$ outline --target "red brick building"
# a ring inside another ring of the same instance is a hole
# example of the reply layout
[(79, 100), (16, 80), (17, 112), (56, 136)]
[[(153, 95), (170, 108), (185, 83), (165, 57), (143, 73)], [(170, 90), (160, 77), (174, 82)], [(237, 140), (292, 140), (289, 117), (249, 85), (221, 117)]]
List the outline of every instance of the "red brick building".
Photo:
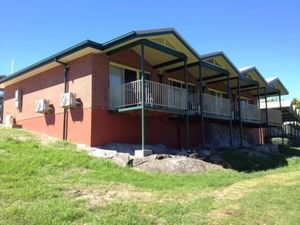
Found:
[[(173, 29), (163, 29), (146, 31), (132, 32), (102, 44), (87, 40), (13, 74), (0, 81), (0, 88), (5, 88), (4, 103), (4, 123), (9, 123), (9, 118), (13, 120), (15, 126), (75, 142), (95, 146), (113, 142), (142, 143), (142, 150), (145, 143), (162, 144), (173, 147), (194, 146), (213, 141), (212, 133), (206, 132), (212, 124), (216, 124), (226, 131), (226, 139), (228, 144), (232, 144), (234, 137), (238, 135), (241, 145), (247, 136), (245, 132), (251, 133), (252, 142), (258, 143), (263, 141), (259, 131), (261, 127), (268, 126), (268, 121), (262, 120), (258, 99), (264, 96), (282, 95), (288, 93), (283, 89), (276, 89), (268, 85), (257, 70), (239, 71), (224, 53), (220, 52), (201, 56)], [(275, 126), (282, 126), (279, 121)]]

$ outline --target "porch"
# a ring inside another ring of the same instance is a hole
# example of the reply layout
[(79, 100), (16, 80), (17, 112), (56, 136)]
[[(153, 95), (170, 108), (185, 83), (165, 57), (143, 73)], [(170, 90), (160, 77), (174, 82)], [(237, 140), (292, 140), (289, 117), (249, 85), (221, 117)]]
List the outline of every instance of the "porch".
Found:
[[(178, 113), (179, 114), (185, 114), (187, 110), (188, 115), (201, 114), (200, 101), (199, 93), (192, 94), (188, 93), (186, 89), (176, 87), (169, 85), (148, 80), (145, 80), (145, 108), (149, 110)], [(116, 112), (123, 112), (138, 109), (142, 106), (142, 99), (141, 92), (142, 80), (137, 80), (132, 82), (126, 83), (109, 89), (109, 109)], [(203, 103), (203, 114), (208, 117), (211, 116), (227, 119), (229, 119), (231, 114), (230, 103), (229, 99), (211, 95), (206, 93), (202, 93)]]

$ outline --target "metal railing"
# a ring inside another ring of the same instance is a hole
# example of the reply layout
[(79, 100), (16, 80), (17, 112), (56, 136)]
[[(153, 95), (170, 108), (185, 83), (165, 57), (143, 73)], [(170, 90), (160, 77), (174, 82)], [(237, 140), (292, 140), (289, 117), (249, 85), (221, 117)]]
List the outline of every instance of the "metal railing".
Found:
[[(209, 94), (203, 93), (203, 113), (207, 114), (211, 114), (215, 115), (220, 116), (230, 117), (231, 114), (230, 105), (229, 99), (227, 99), (222, 97), (214, 96)], [(189, 94), (188, 111), (191, 113), (196, 113), (200, 114), (199, 93), (195, 94)]]
[(203, 112), (205, 113), (223, 116), (230, 117), (231, 114), (230, 103), (229, 99), (221, 97), (211, 95), (204, 93), (203, 94)]
[[(280, 110), (272, 109), (268, 109), (268, 119), (269, 123), (274, 124), (276, 124), (281, 125), (282, 123), (282, 114)], [(261, 110), (262, 122), (265, 123), (267, 122), (266, 117), (266, 112), (265, 110), (267, 109), (263, 109)]]
[[(168, 85), (146, 80), (145, 83), (145, 104), (150, 107), (163, 108), (186, 110), (187, 106), (186, 89), (175, 87)], [(132, 82), (123, 84), (119, 86), (115, 87), (109, 89), (109, 108), (113, 110), (126, 107), (139, 105), (142, 103), (141, 94), (141, 80), (137, 80)]]
[(258, 106), (258, 105), (242, 102), (241, 103), (241, 117), (243, 120), (256, 121), (260, 121), (261, 119), (261, 115), (260, 110)]

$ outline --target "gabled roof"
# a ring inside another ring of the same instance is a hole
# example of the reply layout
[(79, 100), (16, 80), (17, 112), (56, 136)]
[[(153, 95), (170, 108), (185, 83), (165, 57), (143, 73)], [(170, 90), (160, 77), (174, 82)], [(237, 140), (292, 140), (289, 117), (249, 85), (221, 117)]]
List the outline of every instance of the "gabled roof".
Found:
[(239, 69), (241, 74), (245, 76), (249, 75), (252, 76), (253, 79), (257, 80), (260, 84), (261, 87), (266, 87), (267, 89), (267, 93), (271, 95), (278, 95), (278, 92), (282, 93), (280, 94), (282, 95), (286, 95), (289, 93), (287, 92), (286, 94), (287, 89), (286, 91), (282, 91), (283, 89), (281, 88), (280, 90), (277, 86), (271, 85), (273, 84), (269, 82), (275, 79), (273, 78), (264, 78), (263, 76), (255, 66), (249, 66), (247, 67), (241, 68)]
[(274, 88), (278, 89), (280, 91), (281, 95), (288, 95), (289, 93), (287, 89), (283, 84), (279, 78), (277, 77), (268, 77), (270, 78), (266, 78), (266, 80), (268, 84), (269, 85)]
[(172, 28), (168, 28), (164, 29), (160, 29), (139, 31), (133, 31), (118, 37), (102, 44), (100, 43), (89, 40), (84, 41), (60, 52), (55, 54), (40, 61), (10, 75), (0, 81), (0, 88), (15, 82), (25, 79), (23, 75), (27, 77), (33, 76), (46, 70), (56, 67), (58, 64), (56, 61), (57, 59), (66, 63), (70, 61), (85, 55), (92, 53), (99, 53), (109, 51), (113, 49), (134, 41), (145, 38), (159, 37), (166, 36), (176, 42), (180, 48), (180, 51), (184, 51), (184, 53), (188, 56), (190, 61), (189, 63), (199, 61), (200, 57), (198, 53), (190, 46), (176, 30)]
[(233, 63), (227, 55), (222, 51), (216, 51), (218, 52), (207, 53), (209, 54), (200, 55), (201, 60), (205, 60), (207, 61), (211, 59), (216, 59), (220, 58), (224, 60), (225, 63), (227, 63), (227, 67), (229, 67), (230, 68), (225, 68), (233, 75), (237, 76), (239, 75), (239, 71), (238, 69)]
[(260, 86), (263, 87), (267, 86), (267, 82), (264, 78), (263, 76), (255, 66), (247, 66), (249, 67), (244, 67), (239, 69), (240, 73), (241, 74), (245, 76), (250, 75), (252, 79), (253, 79), (259, 82)]

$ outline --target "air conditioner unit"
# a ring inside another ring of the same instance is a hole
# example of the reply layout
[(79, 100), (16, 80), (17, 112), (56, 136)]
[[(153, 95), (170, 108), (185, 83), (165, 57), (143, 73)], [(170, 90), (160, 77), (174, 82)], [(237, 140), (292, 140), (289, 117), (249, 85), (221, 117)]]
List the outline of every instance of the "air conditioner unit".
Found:
[(46, 113), (50, 111), (51, 109), (51, 107), (49, 107), (49, 100), (45, 99), (39, 99), (41, 100), (37, 100), (35, 106), (35, 112), (40, 113)]
[(73, 108), (77, 107), (78, 103), (76, 100), (76, 94), (71, 92), (67, 92), (69, 93), (65, 93), (61, 95), (60, 102), (60, 106), (64, 108)]

